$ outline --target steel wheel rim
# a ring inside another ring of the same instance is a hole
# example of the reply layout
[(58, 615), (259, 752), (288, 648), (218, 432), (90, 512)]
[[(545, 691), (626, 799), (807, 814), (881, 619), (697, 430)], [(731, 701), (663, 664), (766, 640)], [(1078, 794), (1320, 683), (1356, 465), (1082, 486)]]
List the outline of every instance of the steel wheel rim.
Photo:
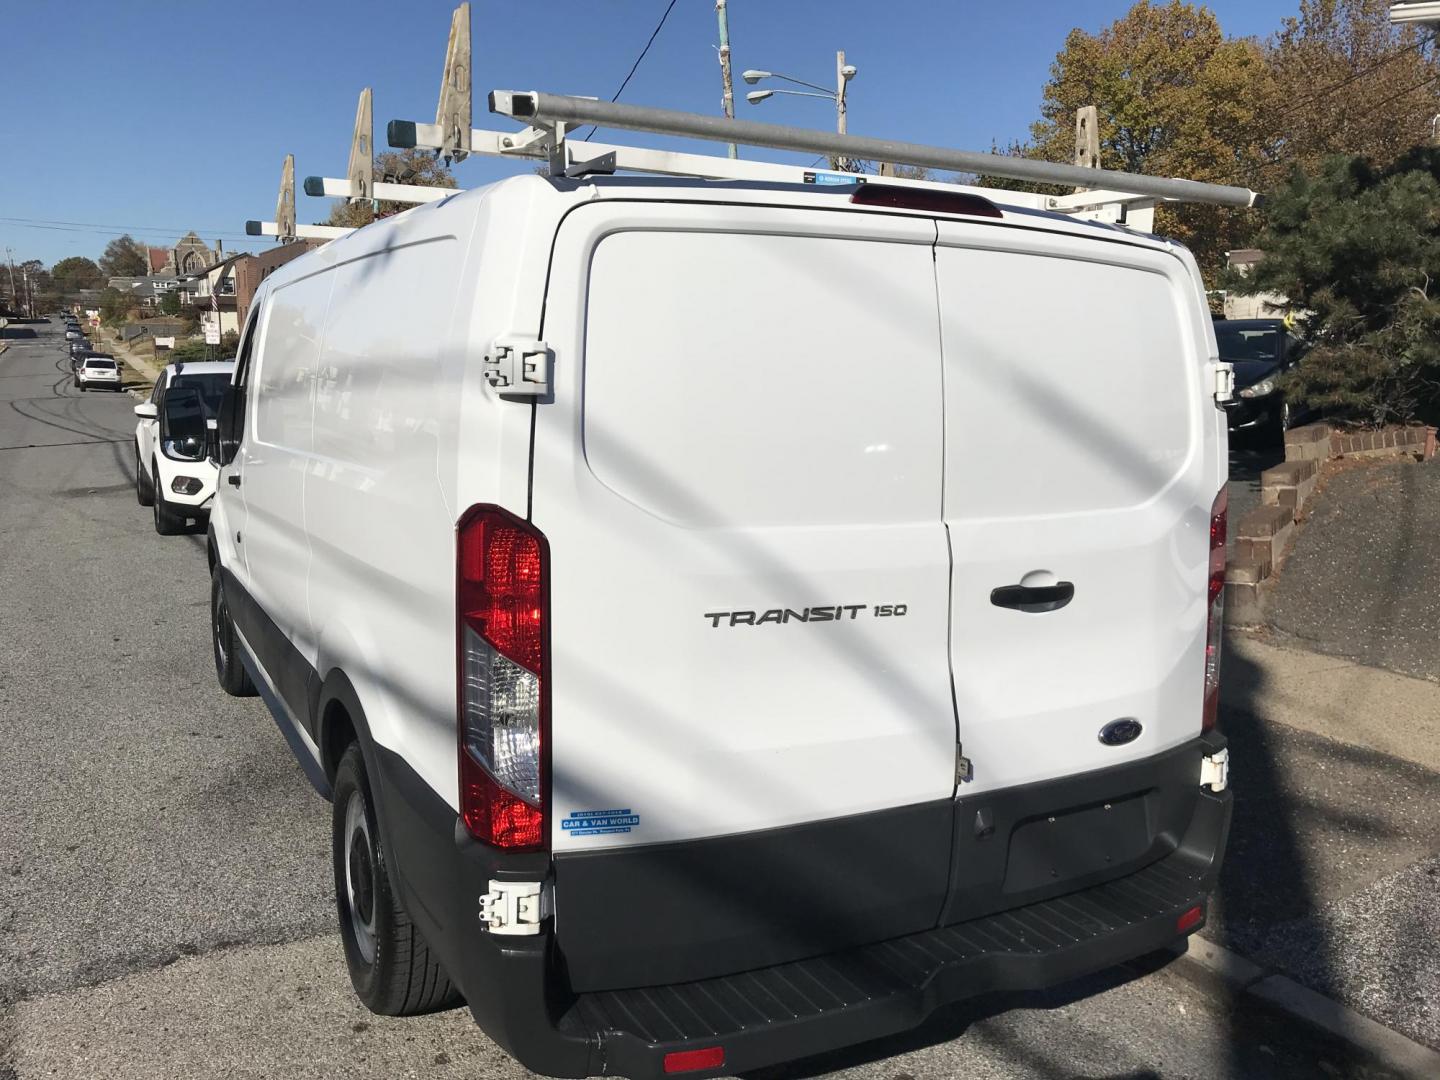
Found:
[(358, 790), (351, 793), (346, 808), (344, 834), (344, 854), (346, 898), (350, 916), (349, 922), (357, 949), (367, 964), (373, 964), (376, 953), (374, 853), (362, 796)]

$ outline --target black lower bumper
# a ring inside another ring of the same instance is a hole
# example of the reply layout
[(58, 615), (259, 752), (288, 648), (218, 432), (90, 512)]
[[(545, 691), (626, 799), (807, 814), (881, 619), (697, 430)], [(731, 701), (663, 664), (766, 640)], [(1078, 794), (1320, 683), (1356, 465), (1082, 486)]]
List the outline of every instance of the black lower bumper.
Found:
[[(738, 1072), (845, 1046), (915, 1027), (940, 1006), (992, 991), (1042, 988), (1121, 963), (1165, 946), (1201, 926), (1227, 840), (1232, 796), (1198, 789), (1199, 756), (1224, 744), (1211, 735), (1152, 761), (1009, 795), (1017, 807), (1088, 805), (1132, 790), (1131, 771), (1148, 774), (1156, 791), (1144, 799), (1150, 844), (1114, 851), (1115, 864), (1102, 881), (1085, 874), (1047, 890), (1000, 862), (987, 870), (983, 841), (955, 852), (972, 877), (991, 876), (988, 902), (954, 887), (946, 911), (925, 928), (854, 948), (816, 950), (782, 962), (746, 965), (743, 972), (576, 993), (568, 976), (564, 949), (551, 930), (534, 937), (498, 937), (480, 931), (476, 900), (494, 878), (534, 879), (551, 871), (546, 854), (504, 857), (468, 838), (452, 811), (395, 756), (382, 749), (375, 760), (383, 828), (396, 863), (403, 902), (464, 994), (478, 1024), (526, 1068), (554, 1076), (666, 1076), (666, 1055), (701, 1050), (723, 1054), (723, 1064), (685, 1072), (696, 1077)], [(1002, 800), (993, 816), (1017, 853), (1025, 821)], [(977, 811), (964, 802), (956, 806), (967, 822)], [(1052, 844), (1024, 848), (1031, 853), (1055, 850)]]
[[(666, 1054), (719, 1047), (724, 1065), (694, 1072), (698, 1077), (738, 1072), (838, 1048), (912, 1028), (941, 1006), (992, 991), (1041, 988), (1109, 967), (1163, 947), (1202, 925), (1207, 891), (1203, 873), (1181, 851), (1132, 875), (1062, 897), (842, 953), (694, 983), (581, 995), (557, 1024), (560, 1035), (595, 1046), (588, 1070), (631, 1077), (663, 1077)], [(1223, 798), (1212, 800), (1217, 819), (1226, 813)], [(1179, 921), (1190, 912), (1184, 931)]]

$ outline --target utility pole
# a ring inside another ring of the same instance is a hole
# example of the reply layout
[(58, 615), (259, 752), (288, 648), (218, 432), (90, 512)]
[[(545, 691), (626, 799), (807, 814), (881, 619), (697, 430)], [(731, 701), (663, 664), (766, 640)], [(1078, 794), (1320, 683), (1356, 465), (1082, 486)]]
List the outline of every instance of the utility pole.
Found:
[(13, 253), (7, 245), (6, 253), (9, 270), (9, 282), (11, 301), (12, 306), (16, 303), (16, 294), (14, 272)]
[[(722, 109), (727, 119), (734, 120), (734, 105), (729, 42), (727, 0), (716, 0), (716, 8), (720, 38), (719, 56), (722, 78)], [(736, 143), (729, 143), (727, 149), (728, 158), (738, 158)]]
[[(837, 133), (844, 136), (847, 132), (847, 117), (846, 90), (850, 75), (846, 74), (845, 54), (843, 49), (836, 52), (836, 72), (837, 86), (836, 95), (837, 119)], [(836, 160), (837, 169), (841, 171), (848, 171), (848, 159), (838, 156)]]

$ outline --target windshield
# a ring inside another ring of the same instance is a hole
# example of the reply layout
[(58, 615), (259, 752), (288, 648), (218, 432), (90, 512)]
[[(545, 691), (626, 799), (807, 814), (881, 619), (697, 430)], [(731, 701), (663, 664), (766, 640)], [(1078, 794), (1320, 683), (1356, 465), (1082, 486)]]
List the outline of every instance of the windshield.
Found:
[(231, 375), (225, 371), (210, 374), (178, 375), (170, 383), (170, 389), (185, 388), (193, 388), (200, 392), (207, 418), (216, 414), (226, 389), (231, 381)]
[(1215, 324), (1219, 358), (1231, 361), (1237, 360), (1273, 362), (1279, 360), (1281, 331), (1279, 327), (1263, 326), (1225, 325)]

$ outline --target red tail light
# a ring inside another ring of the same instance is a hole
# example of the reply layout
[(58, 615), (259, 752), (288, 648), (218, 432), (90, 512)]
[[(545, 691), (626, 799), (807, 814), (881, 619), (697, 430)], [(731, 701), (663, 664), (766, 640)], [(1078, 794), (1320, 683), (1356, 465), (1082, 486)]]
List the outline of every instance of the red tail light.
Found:
[(489, 844), (513, 850), (533, 850), (545, 847), (547, 663), (546, 614), (548, 552), (544, 537), (527, 522), (497, 507), (476, 505), (460, 519), (457, 536), (457, 700), (461, 815), (471, 835)]
[(1223, 628), (1224, 582), (1225, 577), (1228, 499), (1227, 490), (1222, 487), (1212, 506), (1210, 522), (1207, 631), (1205, 661), (1202, 731), (1212, 730), (1217, 724), (1220, 668)]

